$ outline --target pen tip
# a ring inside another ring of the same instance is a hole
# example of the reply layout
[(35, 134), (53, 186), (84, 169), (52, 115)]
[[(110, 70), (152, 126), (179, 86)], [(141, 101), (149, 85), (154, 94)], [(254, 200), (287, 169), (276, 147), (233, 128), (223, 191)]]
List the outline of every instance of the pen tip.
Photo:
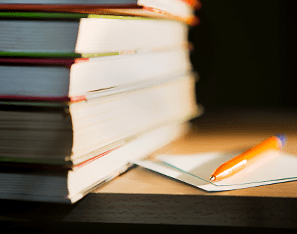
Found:
[(276, 137), (278, 137), (278, 138), (281, 142), (282, 143), (282, 147), (285, 145), (286, 141), (286, 135), (284, 134), (277, 134)]
[(211, 181), (215, 181), (216, 177), (212, 175), (210, 178)]

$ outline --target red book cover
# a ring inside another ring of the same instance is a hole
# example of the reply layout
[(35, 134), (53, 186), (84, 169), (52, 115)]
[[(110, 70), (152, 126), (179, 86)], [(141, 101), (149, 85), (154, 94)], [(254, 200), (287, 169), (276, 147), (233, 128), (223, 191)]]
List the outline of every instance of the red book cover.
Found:
[(56, 58), (0, 58), (0, 64), (5, 65), (19, 65), (28, 66), (32, 65), (37, 66), (65, 66), (69, 68), (76, 62), (76, 59), (72, 59)]

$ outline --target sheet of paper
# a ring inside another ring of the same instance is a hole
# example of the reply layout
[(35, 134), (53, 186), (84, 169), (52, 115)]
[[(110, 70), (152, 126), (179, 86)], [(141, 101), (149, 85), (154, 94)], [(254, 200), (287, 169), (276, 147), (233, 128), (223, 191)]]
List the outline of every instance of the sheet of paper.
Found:
[(135, 161), (135, 164), (171, 177), (208, 191), (220, 191), (238, 189), (276, 183), (286, 182), (288, 181), (297, 180), (297, 156), (285, 153), (280, 153), (275, 157), (276, 152), (268, 152), (272, 157), (274, 154), (274, 159), (264, 164), (257, 168), (245, 170), (227, 179), (221, 181), (215, 182), (210, 181), (209, 178), (213, 171), (220, 165), (226, 161), (239, 154), (241, 152), (211, 152), (210, 153), (183, 155), (157, 155), (156, 160), (152, 161), (147, 159)]

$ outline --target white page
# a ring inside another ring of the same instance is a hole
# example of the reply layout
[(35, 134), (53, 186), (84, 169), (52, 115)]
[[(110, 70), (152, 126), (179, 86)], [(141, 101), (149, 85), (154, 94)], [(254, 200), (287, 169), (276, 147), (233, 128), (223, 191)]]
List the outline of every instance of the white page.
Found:
[[(161, 161), (140, 160), (134, 163), (136, 164), (190, 184), (208, 191), (219, 191), (237, 189), (264, 185), (268, 184), (279, 183), (288, 181), (297, 180), (297, 156), (285, 153), (279, 153), (279, 155), (272, 160), (253, 170), (249, 169), (238, 173), (230, 178), (221, 181), (215, 182), (210, 181), (209, 178), (216, 168), (226, 161), (239, 154), (240, 152), (212, 152), (208, 153), (183, 155), (158, 155), (156, 158)], [(267, 152), (272, 156), (276, 156), (275, 152)]]

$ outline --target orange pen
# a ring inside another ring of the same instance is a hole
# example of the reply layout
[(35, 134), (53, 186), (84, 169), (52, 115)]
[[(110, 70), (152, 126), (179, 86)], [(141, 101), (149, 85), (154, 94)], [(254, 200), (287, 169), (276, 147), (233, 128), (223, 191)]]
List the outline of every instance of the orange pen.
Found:
[(255, 162), (261, 158), (261, 155), (264, 151), (269, 150), (280, 150), (284, 145), (286, 141), (286, 136), (284, 135), (279, 134), (274, 136), (270, 137), (259, 144), (239, 155), (228, 161), (224, 163), (216, 169), (212, 175), (211, 174), (210, 180), (214, 181), (217, 180), (221, 180), (229, 177), (240, 171), (248, 166), (252, 166)]

